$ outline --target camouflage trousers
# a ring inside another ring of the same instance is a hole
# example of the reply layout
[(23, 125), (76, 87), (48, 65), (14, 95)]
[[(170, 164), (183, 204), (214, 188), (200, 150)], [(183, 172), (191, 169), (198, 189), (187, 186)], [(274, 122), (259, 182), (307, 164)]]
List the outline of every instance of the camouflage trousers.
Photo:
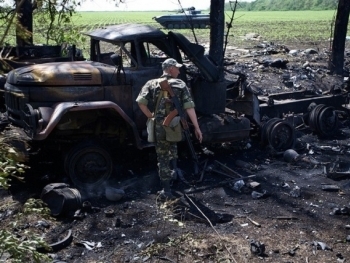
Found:
[(165, 141), (165, 131), (163, 127), (162, 126), (162, 120), (156, 120), (155, 131), (156, 140), (155, 144), (155, 148), (157, 156), (158, 166), (159, 172), (159, 176), (161, 180), (169, 180), (173, 179), (174, 170), (171, 169), (170, 164), (170, 163), (172, 159), (176, 159), (178, 158), (177, 153), (177, 143)]

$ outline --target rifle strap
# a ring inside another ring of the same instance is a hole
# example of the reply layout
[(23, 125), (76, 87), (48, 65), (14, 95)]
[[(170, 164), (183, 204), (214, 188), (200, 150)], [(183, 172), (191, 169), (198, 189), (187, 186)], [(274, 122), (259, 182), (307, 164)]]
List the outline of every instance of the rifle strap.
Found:
[[(164, 91), (161, 89), (160, 88), (160, 92), (157, 99), (156, 105), (154, 111), (154, 115), (156, 115), (159, 105), (161, 99), (164, 95)], [(154, 125), (154, 135), (155, 133), (155, 129), (156, 125)], [(154, 137), (155, 139), (156, 141), (156, 136)]]
[[(159, 84), (158, 84), (160, 89), (160, 92), (157, 99), (156, 106), (154, 112), (156, 115), (156, 111), (157, 112), (161, 97), (164, 97), (165, 91), (162, 90)], [(159, 81), (157, 82), (159, 83)]]

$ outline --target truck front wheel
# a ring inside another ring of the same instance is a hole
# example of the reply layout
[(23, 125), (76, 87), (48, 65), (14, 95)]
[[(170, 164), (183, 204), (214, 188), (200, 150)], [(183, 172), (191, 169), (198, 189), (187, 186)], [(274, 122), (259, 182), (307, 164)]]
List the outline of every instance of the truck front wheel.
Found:
[(66, 170), (71, 180), (76, 187), (85, 189), (93, 188), (99, 186), (108, 180), (112, 172), (113, 168), (113, 162), (110, 154), (103, 148), (99, 144), (93, 143), (84, 143), (72, 148), (70, 152), (67, 156), (65, 160), (65, 164)]

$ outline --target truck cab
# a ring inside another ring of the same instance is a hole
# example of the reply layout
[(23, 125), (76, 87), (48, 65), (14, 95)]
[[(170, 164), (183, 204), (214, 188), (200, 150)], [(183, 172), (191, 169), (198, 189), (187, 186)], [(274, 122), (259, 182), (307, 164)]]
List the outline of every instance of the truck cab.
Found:
[(110, 146), (132, 145), (139, 149), (154, 146), (147, 141), (146, 118), (137, 105), (136, 99), (142, 87), (147, 81), (162, 76), (161, 62), (170, 57), (188, 66), (181, 68), (180, 78), (186, 82), (190, 88), (195, 102), (200, 125), (203, 132), (203, 142), (237, 141), (249, 137), (250, 123), (245, 117), (232, 121), (233, 115), (226, 112), (226, 89), (232, 82), (219, 79), (218, 68), (204, 52), (204, 47), (190, 42), (187, 38), (178, 33), (170, 32), (166, 33), (149, 25), (131, 24), (120, 24), (97, 29), (84, 34), (90, 37), (90, 60), (37, 64), (19, 68), (9, 72), (5, 86), (5, 99), (7, 115), (11, 123), (23, 129), (33, 142), (54, 149), (59, 149), (65, 155), (64, 162), (65, 170), (75, 185), (82, 187), (96, 186), (105, 181), (111, 175), (113, 168), (112, 160), (108, 150)]

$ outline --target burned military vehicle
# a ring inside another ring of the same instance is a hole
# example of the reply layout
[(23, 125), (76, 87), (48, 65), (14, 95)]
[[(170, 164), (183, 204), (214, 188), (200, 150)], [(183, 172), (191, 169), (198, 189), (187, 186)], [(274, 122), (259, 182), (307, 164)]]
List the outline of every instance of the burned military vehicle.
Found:
[(347, 108), (342, 106), (348, 103), (348, 89), (333, 89), (327, 94), (317, 95), (305, 91), (259, 96), (247, 85), (244, 73), (225, 71), (233, 77), (229, 79), (221, 76), (219, 68), (206, 53), (203, 46), (192, 43), (181, 34), (173, 32), (166, 34), (160, 30), (147, 25), (131, 24), (122, 24), (94, 30), (86, 34), (90, 37), (90, 61), (59, 62), (33, 65), (13, 70), (8, 75), (5, 89), (6, 113), (10, 122), (25, 132), (34, 146), (59, 151), (66, 172), (77, 187), (97, 186), (112, 175), (114, 164), (109, 150), (133, 146), (139, 149), (153, 147), (152, 143), (147, 142), (146, 118), (135, 101), (141, 88), (148, 80), (159, 77), (162, 73), (161, 63), (170, 56), (186, 66), (180, 69), (180, 78), (186, 82), (190, 88), (195, 102), (198, 121), (203, 134), (203, 144), (243, 141), (249, 139), (252, 132), (258, 134), (262, 142), (280, 152), (294, 147), (295, 141), (295, 126), (305, 125), (316, 132), (326, 136), (333, 134), (339, 125), (338, 118), (341, 111), (347, 114)]
[[(220, 79), (218, 68), (204, 53), (204, 47), (190, 42), (182, 34), (171, 32), (165, 34), (160, 30), (146, 25), (124, 24), (98, 29), (86, 34), (91, 38), (91, 61), (79, 61), (39, 64), (15, 69), (8, 74), (5, 90), (5, 99), (8, 118), (12, 124), (22, 128), (30, 138), (33, 144), (59, 151), (64, 155), (63, 159), (65, 170), (75, 185), (81, 187), (98, 185), (111, 175), (113, 168), (113, 162), (109, 151), (109, 147), (121, 147), (127, 145), (133, 145), (140, 149), (153, 146), (147, 142), (146, 118), (139, 108), (135, 100), (142, 86), (150, 79), (159, 77), (162, 73), (161, 63), (169, 56), (184, 64), (191, 63), (191, 67), (181, 69), (180, 77), (188, 84), (192, 91), (200, 126), (203, 133), (203, 142), (223, 142), (238, 141), (249, 137), (250, 127), (250, 119), (243, 117), (239, 117), (233, 112), (227, 110), (225, 106), (228, 86), (232, 86), (232, 81)], [(109, 44), (108, 52), (103, 52)], [(190, 61), (184, 61), (185, 56)]]

